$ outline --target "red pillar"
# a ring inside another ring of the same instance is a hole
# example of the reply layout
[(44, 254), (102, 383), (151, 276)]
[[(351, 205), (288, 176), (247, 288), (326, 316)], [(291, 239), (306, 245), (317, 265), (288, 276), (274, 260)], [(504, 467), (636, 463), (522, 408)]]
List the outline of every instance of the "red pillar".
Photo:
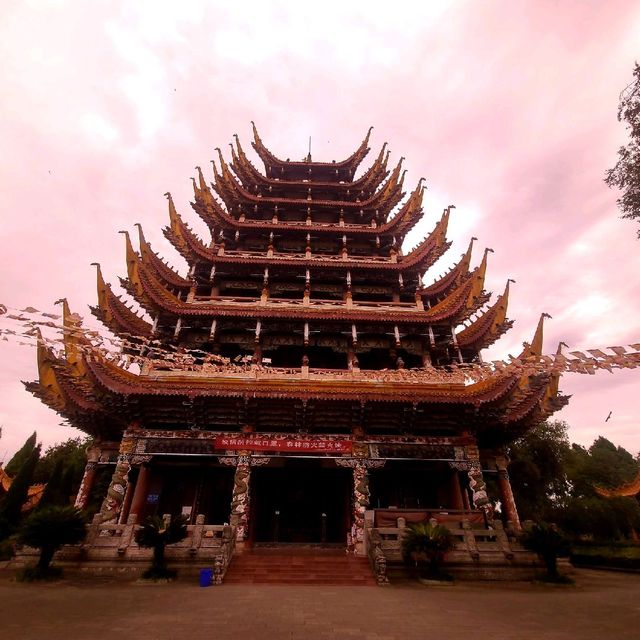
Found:
[(461, 511), (465, 509), (460, 482), (460, 481), (457, 469), (453, 469), (451, 479), (451, 488), (452, 500), (453, 508)]
[(83, 510), (87, 507), (88, 502), (95, 479), (97, 471), (97, 466), (95, 462), (87, 462), (84, 473), (75, 503), (76, 508)]
[(124, 499), (118, 522), (120, 524), (126, 524), (127, 522), (133, 495), (133, 488), (132, 483), (128, 483), (124, 498)]
[(498, 478), (501, 495), (507, 521), (513, 524), (516, 529), (520, 529), (521, 528), (514, 497), (511, 487), (507, 470), (504, 468), (498, 470)]
[(129, 511), (129, 516), (136, 515), (136, 523), (142, 514), (147, 496), (150, 477), (150, 471), (149, 467), (143, 464), (140, 468), (135, 488), (131, 502), (131, 507)]
[(100, 458), (100, 451), (97, 447), (93, 447), (87, 450), (87, 461), (81, 483), (76, 498), (75, 507), (83, 511), (87, 507), (88, 503), (97, 473), (97, 463)]

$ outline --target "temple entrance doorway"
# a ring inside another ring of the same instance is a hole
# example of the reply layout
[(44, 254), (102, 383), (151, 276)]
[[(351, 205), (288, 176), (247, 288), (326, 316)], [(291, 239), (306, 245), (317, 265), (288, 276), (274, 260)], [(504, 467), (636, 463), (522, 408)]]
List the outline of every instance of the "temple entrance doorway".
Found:
[(398, 461), (388, 460), (384, 468), (370, 471), (370, 507), (374, 509), (379, 508), (437, 509), (444, 508), (453, 508), (455, 503), (451, 493), (451, 481), (452, 471), (447, 464), (442, 462), (422, 460), (410, 461)]
[(346, 543), (346, 537), (350, 522), (350, 500), (352, 489), (352, 475), (349, 469), (336, 468), (333, 460), (281, 459), (273, 461), (278, 465), (253, 469), (251, 482), (252, 490), (252, 540), (258, 543), (288, 543), (325, 544)]
[(153, 467), (145, 506), (139, 520), (148, 515), (161, 515), (166, 514), (187, 516), (191, 524), (195, 523), (198, 514), (204, 515), (206, 524), (222, 524), (230, 520), (230, 509), (234, 477), (234, 468), (206, 464), (189, 464), (168, 461), (163, 464), (158, 464)]

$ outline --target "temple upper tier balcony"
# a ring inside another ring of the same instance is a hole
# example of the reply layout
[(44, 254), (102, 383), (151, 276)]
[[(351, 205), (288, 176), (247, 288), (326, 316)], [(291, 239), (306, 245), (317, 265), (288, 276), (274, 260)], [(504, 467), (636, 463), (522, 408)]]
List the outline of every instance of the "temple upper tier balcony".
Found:
[(359, 301), (350, 299), (344, 300), (316, 299), (305, 296), (299, 299), (283, 298), (260, 298), (240, 296), (209, 296), (199, 295), (193, 297), (193, 302), (200, 303), (205, 303), (209, 302), (217, 307), (228, 306), (283, 308), (283, 309), (307, 307), (319, 310), (352, 309), (384, 313), (401, 311), (414, 312), (423, 312), (424, 308), (419, 298), (416, 302), (399, 302), (389, 301), (381, 302)]
[(222, 364), (208, 363), (197, 365), (195, 361), (182, 363), (178, 369), (175, 362), (156, 361), (150, 360), (141, 375), (150, 379), (204, 378), (208, 380), (241, 379), (271, 381), (275, 380), (292, 382), (308, 380), (316, 384), (325, 384), (329, 386), (339, 381), (373, 385), (413, 384), (420, 385), (443, 385), (461, 390), (471, 382), (466, 378), (463, 367), (454, 370), (432, 367), (405, 369), (366, 370), (355, 367), (344, 369), (317, 368), (307, 366), (297, 367), (277, 367), (264, 364)]

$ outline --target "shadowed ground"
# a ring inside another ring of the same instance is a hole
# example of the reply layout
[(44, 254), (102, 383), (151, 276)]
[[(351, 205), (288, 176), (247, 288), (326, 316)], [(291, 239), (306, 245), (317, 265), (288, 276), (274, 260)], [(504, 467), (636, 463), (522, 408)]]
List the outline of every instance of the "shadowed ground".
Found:
[(391, 639), (458, 638), (497, 637), (525, 639), (638, 639), (640, 632), (640, 575), (582, 570), (576, 572), (578, 587), (557, 587), (516, 583), (460, 583), (450, 587), (424, 587), (416, 585), (388, 587), (313, 587), (234, 585), (204, 588), (185, 582), (163, 585), (144, 585), (107, 579), (70, 579), (57, 583), (30, 585), (8, 581), (6, 574), (0, 577), (0, 638), (39, 638), (72, 640), (114, 638), (119, 634), (139, 640), (150, 639), (302, 638), (306, 640), (359, 637), (374, 640)]

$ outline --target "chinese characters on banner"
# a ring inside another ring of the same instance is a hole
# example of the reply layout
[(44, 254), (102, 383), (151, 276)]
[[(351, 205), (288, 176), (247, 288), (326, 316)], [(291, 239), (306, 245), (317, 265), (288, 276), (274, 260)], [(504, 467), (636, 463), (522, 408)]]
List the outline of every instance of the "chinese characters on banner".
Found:
[(312, 439), (299, 439), (264, 437), (215, 437), (215, 449), (231, 450), (272, 451), (319, 453), (352, 453), (352, 441), (344, 440)]

